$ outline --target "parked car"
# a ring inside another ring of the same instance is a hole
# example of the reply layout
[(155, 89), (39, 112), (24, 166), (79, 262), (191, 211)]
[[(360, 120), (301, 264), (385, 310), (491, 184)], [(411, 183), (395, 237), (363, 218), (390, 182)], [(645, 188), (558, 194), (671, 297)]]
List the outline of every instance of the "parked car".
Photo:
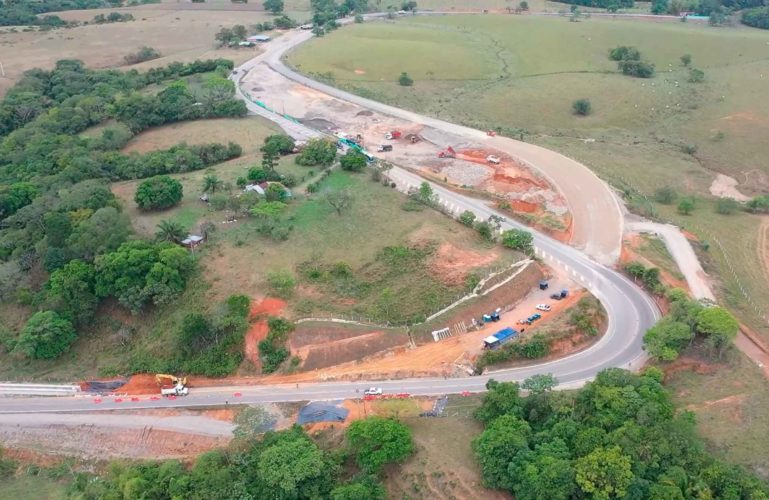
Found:
[(383, 392), (382, 388), (374, 387), (373, 387), (366, 389), (364, 392), (365, 395), (381, 395), (384, 393)]
[(385, 145), (380, 145), (377, 150), (379, 152), (389, 152), (393, 150), (393, 149), (392, 145), (388, 144), (383, 144)]
[(537, 313), (534, 314), (527, 318), (527, 320), (529, 323), (530, 324), (535, 321), (541, 318), (542, 317), (541, 314)]
[(539, 282), (539, 289), (542, 290), (546, 290), (549, 286), (548, 282), (545, 280), (543, 280)]
[(498, 164), (502, 161), (501, 160), (498, 156), (493, 155), (489, 155), (486, 157), (486, 161), (493, 164)]
[(537, 310), (544, 311), (549, 311), (551, 310), (551, 306), (546, 304), (538, 304), (536, 307)]

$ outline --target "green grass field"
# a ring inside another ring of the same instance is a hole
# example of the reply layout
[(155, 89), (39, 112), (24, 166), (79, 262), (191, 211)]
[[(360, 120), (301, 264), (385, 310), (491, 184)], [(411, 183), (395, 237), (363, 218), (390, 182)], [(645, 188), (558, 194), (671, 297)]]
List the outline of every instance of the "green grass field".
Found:
[[(490, 15), (404, 18), (395, 22), (373, 22), (347, 27), (297, 48), (288, 61), (306, 74), (326, 74), (334, 85), (389, 103), (481, 129), (495, 128), (527, 130), (526, 140), (557, 150), (586, 164), (603, 178), (619, 188), (630, 188), (650, 196), (663, 185), (700, 198), (696, 212), (690, 216), (677, 215), (674, 207), (656, 206), (658, 213), (707, 240), (718, 234), (737, 276), (727, 269), (721, 249), (711, 249), (711, 270), (718, 274), (723, 294), (747, 322), (769, 339), (769, 328), (761, 317), (769, 308), (769, 295), (758, 293), (766, 279), (756, 249), (760, 218), (743, 213), (726, 216), (716, 214), (709, 190), (717, 172), (736, 178), (740, 192), (749, 197), (769, 191), (769, 166), (760, 159), (766, 156), (769, 133), (769, 32), (745, 28), (713, 28), (699, 23), (651, 22), (590, 18), (574, 24), (558, 17)], [(638, 79), (619, 74), (606, 53), (617, 45), (634, 45), (658, 70), (654, 79)], [(705, 82), (690, 84), (688, 71), (679, 60), (684, 53), (692, 54), (692, 66), (705, 71)], [(571, 103), (578, 98), (589, 98), (594, 112), (585, 118), (572, 114)], [(744, 305), (737, 279), (752, 292), (756, 307)], [(405, 71), (416, 81), (412, 88), (397, 85), (398, 74)], [(687, 144), (695, 147), (693, 155), (684, 151)]]
[(67, 491), (67, 484), (49, 479), (41, 475), (34, 476), (30, 475), (20, 475), (20, 476), (8, 478), (0, 480), (0, 498), (23, 500), (62, 500), (68, 498)]

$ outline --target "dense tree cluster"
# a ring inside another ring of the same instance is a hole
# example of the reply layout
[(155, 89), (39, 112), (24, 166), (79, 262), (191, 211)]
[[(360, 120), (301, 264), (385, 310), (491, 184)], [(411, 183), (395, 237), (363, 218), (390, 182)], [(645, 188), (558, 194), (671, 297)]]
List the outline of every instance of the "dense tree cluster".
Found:
[(758, 7), (747, 9), (742, 12), (741, 20), (743, 24), (754, 27), (764, 29), (769, 29), (769, 6), (764, 7)]
[(589, 7), (593, 7), (611, 9), (626, 8), (630, 8), (634, 7), (634, 0), (564, 0), (564, 3)]
[(183, 189), (182, 185), (179, 181), (168, 176), (163, 175), (148, 179), (139, 184), (134, 197), (135, 201), (140, 208), (146, 210), (161, 209), (165, 209), (175, 205), (180, 202), (183, 196)]
[(696, 434), (692, 413), (675, 413), (669, 394), (661, 384), (662, 373), (653, 367), (640, 376), (615, 368), (602, 372), (575, 395), (550, 393), (551, 384), (527, 384), (534, 389), (527, 398), (521, 398), (518, 384), (490, 382), (482, 405), (475, 416), (485, 424), (485, 430), (473, 443), (486, 486), (511, 491), (519, 500), (597, 498), (767, 498), (767, 486), (738, 467), (723, 464), (708, 454)]
[(268, 323), (269, 330), (267, 336), (264, 340), (260, 341), (258, 346), (259, 350), (260, 358), (262, 362), (262, 369), (263, 373), (271, 373), (277, 370), (284, 361), (288, 358), (290, 353), (286, 347), (289, 333), (294, 330), (294, 325), (290, 322), (282, 318), (269, 318)]
[(300, 165), (307, 166), (319, 166), (326, 167), (332, 165), (337, 155), (337, 149), (336, 145), (333, 141), (325, 139), (311, 139), (296, 157), (295, 162)]
[(673, 289), (668, 292), (667, 297), (670, 303), (670, 311), (657, 324), (647, 331), (644, 337), (644, 347), (649, 354), (656, 359), (663, 361), (672, 361), (678, 358), (681, 352), (699, 338), (711, 354), (721, 356), (726, 349), (731, 345), (739, 330), (739, 322), (726, 310), (717, 306), (707, 305), (697, 301), (689, 299), (681, 289)]
[(104, 14), (99, 14), (94, 17), (92, 21), (95, 24), (102, 24), (120, 22), (127, 22), (136, 20), (130, 13), (122, 14), (119, 12), (112, 12), (106, 15)]
[(339, 3), (334, 0), (311, 0), (311, 9), (313, 13), (313, 22), (314, 26), (313, 31), (316, 35), (321, 36), (325, 33), (336, 29), (338, 26), (336, 19), (348, 16), (353, 13), (357, 14), (361, 14), (366, 12), (368, 8), (368, 0), (343, 0)]
[(237, 418), (238, 427), (235, 432), (237, 444), (229, 449), (209, 452), (199, 456), (189, 468), (178, 461), (128, 463), (114, 463), (100, 476), (87, 473), (77, 473), (71, 489), (74, 497), (87, 499), (106, 498), (141, 498), (157, 500), (169, 500), (178, 498), (232, 500), (250, 498), (293, 500), (326, 498), (336, 500), (385, 500), (386, 492), (375, 474), (358, 472), (348, 458), (354, 456), (366, 463), (375, 462), (379, 467), (405, 458), (413, 452), (410, 430), (396, 421), (376, 418), (354, 422), (348, 432), (349, 449), (339, 453), (323, 451), (299, 426), (276, 432), (269, 431), (258, 439), (254, 427), (263, 427), (272, 423), (269, 415), (249, 409)]

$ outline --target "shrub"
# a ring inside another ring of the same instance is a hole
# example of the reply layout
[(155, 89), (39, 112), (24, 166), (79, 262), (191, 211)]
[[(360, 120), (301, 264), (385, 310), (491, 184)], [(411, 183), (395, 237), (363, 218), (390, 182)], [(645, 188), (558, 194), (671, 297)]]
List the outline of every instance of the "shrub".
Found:
[(691, 64), (692, 60), (692, 56), (689, 54), (685, 54), (680, 57), (681, 62), (683, 66), (687, 67)]
[(640, 61), (641, 57), (640, 53), (635, 47), (629, 46), (619, 46), (615, 48), (610, 50), (609, 55), (609, 59), (616, 61)]
[(471, 227), (475, 224), (476, 216), (472, 211), (466, 210), (459, 215), (459, 221), (466, 226)]
[(729, 215), (734, 213), (739, 209), (740, 205), (737, 201), (731, 198), (719, 198), (716, 203), (716, 212), (723, 215)]
[(632, 60), (623, 60), (618, 63), (619, 69), (623, 74), (640, 78), (652, 78), (656, 72), (653, 64), (642, 61)]
[(678, 196), (676, 190), (669, 186), (665, 186), (655, 191), (654, 197), (655, 201), (662, 204), (669, 205), (675, 201)]
[(180, 182), (168, 176), (163, 175), (151, 178), (144, 181), (139, 185), (135, 194), (134, 199), (138, 206), (144, 210), (165, 209), (175, 205), (180, 202), (183, 196), (183, 188)]
[(762, 29), (769, 29), (769, 5), (764, 7), (759, 7), (747, 9), (742, 12), (741, 22), (746, 25)]
[(531, 254), (533, 250), (533, 236), (531, 232), (518, 229), (513, 229), (502, 232), (501, 241), (502, 245), (508, 248), (521, 251), (527, 254)]
[(337, 153), (337, 148), (335, 142), (325, 139), (311, 139), (308, 143), (296, 157), (295, 162), (300, 165), (307, 166), (314, 166), (318, 165), (326, 167), (332, 165)]
[(689, 68), (689, 74), (688, 81), (691, 83), (699, 83), (704, 81), (705, 75), (703, 71), (699, 69), (695, 68)]
[(268, 285), (274, 294), (283, 298), (287, 298), (293, 295), (295, 284), (296, 286), (296, 280), (291, 272), (284, 270), (279, 270), (268, 273), (267, 280)]
[(769, 195), (761, 195), (754, 198), (747, 202), (746, 207), (747, 211), (754, 213), (769, 213)]
[(140, 48), (137, 52), (128, 54), (124, 58), (125, 62), (130, 65), (136, 64), (147, 61), (155, 59), (161, 57), (161, 53), (155, 49), (151, 47), (144, 46)]
[(270, 152), (276, 155), (285, 155), (293, 152), (295, 145), (295, 141), (291, 137), (284, 134), (276, 134), (265, 137), (264, 144), (260, 150), (263, 152)]
[(402, 72), (398, 80), (399, 85), (404, 86), (411, 86), (414, 84), (414, 80), (405, 72)]
[(574, 113), (582, 116), (586, 116), (592, 113), (592, 106), (589, 99), (583, 98), (584, 99), (579, 99), (573, 102), (572, 107)]

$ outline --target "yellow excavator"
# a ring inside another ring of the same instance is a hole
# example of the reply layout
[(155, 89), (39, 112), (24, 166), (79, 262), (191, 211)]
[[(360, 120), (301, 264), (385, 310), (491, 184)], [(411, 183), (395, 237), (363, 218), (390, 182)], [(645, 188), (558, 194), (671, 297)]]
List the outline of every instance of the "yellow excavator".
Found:
[(182, 396), (187, 395), (189, 391), (187, 387), (187, 377), (178, 377), (167, 374), (156, 374), (155, 378), (157, 383), (161, 388), (161, 395), (166, 396)]

